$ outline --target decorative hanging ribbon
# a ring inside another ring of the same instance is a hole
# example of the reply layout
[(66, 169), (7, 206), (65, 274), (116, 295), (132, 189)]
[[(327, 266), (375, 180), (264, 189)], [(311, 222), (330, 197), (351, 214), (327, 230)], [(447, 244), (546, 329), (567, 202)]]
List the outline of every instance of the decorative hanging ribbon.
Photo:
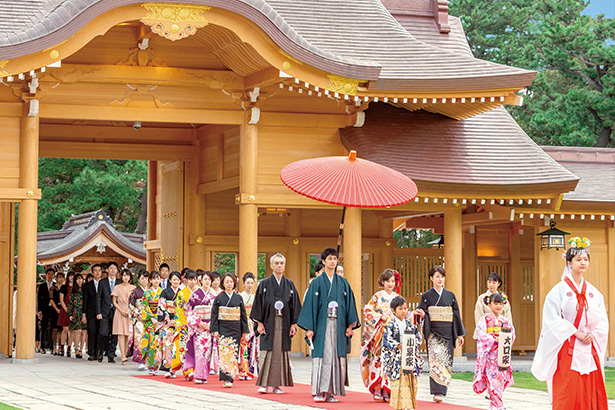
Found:
[(395, 282), (395, 287), (394, 291), (398, 294), (400, 293), (401, 289), (401, 276), (399, 272), (395, 271), (392, 272), (394, 272)]
[[(588, 312), (588, 305), (586, 297), (587, 282), (585, 280), (582, 287), (581, 292), (578, 292), (577, 288), (568, 276), (564, 280), (574, 292), (577, 298), (577, 307), (576, 305), (577, 312), (574, 323), (575, 328), (578, 330), (579, 325), (584, 312)], [(569, 344), (569, 353), (572, 357), (576, 340), (576, 338), (573, 334), (570, 339)], [(587, 315), (585, 315), (586, 327), (588, 323)]]

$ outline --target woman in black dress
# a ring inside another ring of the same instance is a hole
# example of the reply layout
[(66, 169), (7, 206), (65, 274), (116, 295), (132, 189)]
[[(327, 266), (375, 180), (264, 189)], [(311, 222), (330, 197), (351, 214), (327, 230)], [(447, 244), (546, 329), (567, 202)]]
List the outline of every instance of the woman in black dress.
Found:
[(240, 295), (235, 292), (238, 280), (234, 274), (230, 273), (226, 273), (222, 279), (222, 286), (224, 290), (214, 300), (211, 313), (211, 323), (210, 328), (213, 335), (218, 341), (219, 369), (220, 380), (224, 381), (224, 387), (232, 387), (235, 375), (237, 375), (239, 370), (239, 363), (240, 343), (242, 338), (247, 338), (249, 332), (246, 312), (243, 299)]

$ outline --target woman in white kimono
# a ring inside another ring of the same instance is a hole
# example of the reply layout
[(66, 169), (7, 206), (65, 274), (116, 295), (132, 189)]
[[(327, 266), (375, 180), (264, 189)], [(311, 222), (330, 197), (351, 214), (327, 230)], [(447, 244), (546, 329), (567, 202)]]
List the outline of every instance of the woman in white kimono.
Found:
[(576, 237), (569, 240), (571, 246), (565, 254), (566, 264), (561, 282), (555, 285), (546, 297), (543, 312), (542, 330), (531, 371), (537, 379), (547, 383), (554, 410), (573, 409), (577, 410), (608, 409), (603, 368), (609, 327), (603, 295), (583, 277), (589, 266), (589, 239)]

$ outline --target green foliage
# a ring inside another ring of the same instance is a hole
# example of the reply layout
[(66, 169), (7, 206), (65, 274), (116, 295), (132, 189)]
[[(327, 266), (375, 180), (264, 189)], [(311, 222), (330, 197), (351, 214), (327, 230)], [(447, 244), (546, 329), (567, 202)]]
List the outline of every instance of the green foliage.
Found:
[(236, 273), (236, 253), (214, 253), (214, 270), (220, 274), (227, 273)]
[[(219, 273), (225, 273), (227, 272), (236, 273), (236, 265), (237, 253), (214, 253), (214, 270)], [(257, 260), (257, 270), (258, 268), (257, 277), (258, 279), (262, 279), (266, 277), (266, 254), (259, 252)], [(238, 272), (240, 278), (245, 272)]]
[(397, 239), (399, 248), (431, 248), (432, 246), (429, 242), (439, 239), (441, 236), (433, 232), (433, 230), (419, 229), (411, 228), (413, 229), (405, 229), (394, 231), (393, 236)]
[(450, 14), (461, 18), (472, 51), (477, 58), (538, 71), (536, 78), (524, 96), (524, 106), (508, 108), (511, 113), (530, 137), (540, 144), (551, 145), (598, 146), (602, 147), (615, 146), (613, 134), (615, 127), (615, 19), (602, 16), (594, 18), (580, 14), (588, 3), (582, 0), (545, 0), (537, 2), (528, 0), (501, 0), (496, 2), (485, 0), (450, 0)]
[(112, 219), (119, 231), (132, 232), (137, 228), (137, 221), (141, 212), (141, 201), (146, 200), (147, 174), (147, 162), (141, 161), (89, 160), (81, 159), (41, 158), (39, 162), (39, 186), (42, 190), (42, 198), (39, 203), (38, 230), (43, 231), (58, 230), (71, 215), (94, 211), (103, 208)]

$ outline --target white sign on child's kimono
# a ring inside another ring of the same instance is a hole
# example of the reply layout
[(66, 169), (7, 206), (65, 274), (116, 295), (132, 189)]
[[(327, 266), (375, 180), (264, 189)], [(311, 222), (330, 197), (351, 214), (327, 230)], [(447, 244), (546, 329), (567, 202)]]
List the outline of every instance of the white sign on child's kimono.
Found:
[(509, 368), (511, 359), (512, 349), (512, 331), (510, 328), (506, 328), (502, 327), (499, 334), (498, 339), (498, 365), (501, 370), (505, 370)]
[(401, 368), (405, 373), (409, 373), (414, 371), (415, 367), (415, 358), (416, 338), (414, 334), (407, 330), (402, 336), (401, 361)]

